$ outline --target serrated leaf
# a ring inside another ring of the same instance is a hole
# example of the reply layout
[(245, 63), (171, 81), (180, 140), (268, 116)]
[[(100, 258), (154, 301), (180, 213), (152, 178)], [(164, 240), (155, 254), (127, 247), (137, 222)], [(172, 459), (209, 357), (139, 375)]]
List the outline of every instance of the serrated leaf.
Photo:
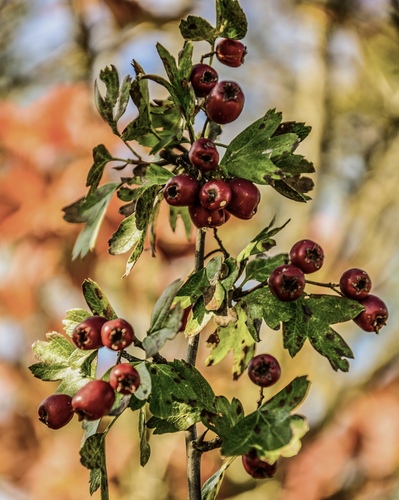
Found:
[(237, 304), (234, 309), (237, 315), (237, 320), (229, 323), (225, 326), (219, 326), (210, 336), (207, 340), (207, 345), (211, 350), (211, 354), (206, 360), (206, 365), (209, 366), (216, 364), (226, 357), (231, 351), (233, 355), (233, 367), (232, 371), (234, 380), (238, 379), (246, 368), (255, 351), (255, 342), (246, 324), (247, 316), (244, 310)]
[(218, 31), (206, 20), (198, 16), (189, 15), (186, 19), (181, 20), (179, 27), (181, 35), (185, 40), (200, 41), (208, 41), (212, 46), (218, 36)]
[(100, 144), (93, 149), (93, 164), (90, 169), (87, 177), (86, 186), (91, 188), (90, 189), (88, 196), (94, 193), (98, 186), (103, 174), (105, 166), (109, 162), (113, 160), (112, 156), (104, 145)]
[(203, 410), (201, 414), (201, 421), (206, 427), (216, 433), (222, 440), (230, 434), (231, 430), (244, 416), (243, 406), (239, 400), (234, 397), (230, 403), (224, 396), (217, 396), (214, 401), (214, 404), (212, 410)]
[(231, 457), (223, 464), (221, 468), (212, 475), (203, 485), (201, 489), (201, 500), (217, 500), (218, 494), (225, 475), (226, 470), (237, 457)]
[(186, 281), (181, 287), (177, 293), (174, 300), (174, 304), (179, 303), (183, 309), (187, 308), (193, 304), (203, 295), (203, 291), (209, 284), (206, 274), (206, 269), (202, 269), (198, 271), (191, 274)]
[(245, 268), (245, 277), (244, 284), (251, 280), (255, 280), (261, 282), (266, 282), (272, 271), (277, 267), (284, 264), (288, 261), (288, 253), (282, 253), (270, 257), (266, 255), (262, 254), (258, 254), (255, 259), (248, 262)]
[(245, 37), (248, 28), (246, 16), (238, 1), (239, 0), (216, 0), (216, 18), (217, 23), (216, 28), (218, 32), (218, 36), (221, 37), (236, 39), (241, 39)]
[(84, 297), (86, 302), (93, 314), (99, 315), (104, 317), (108, 320), (114, 319), (118, 317), (106, 296), (97, 283), (90, 279), (85, 279), (82, 285), (82, 289)]
[(150, 444), (149, 446), (148, 440), (146, 422), (146, 415), (145, 408), (141, 408), (139, 412), (139, 421), (138, 423), (139, 427), (140, 449), (140, 464), (143, 468), (146, 465), (150, 457), (151, 451)]
[(109, 496), (108, 489), (108, 483), (106, 463), (105, 444), (105, 439), (106, 433), (97, 433), (90, 436), (85, 440), (80, 452), (80, 461), (83, 466), (90, 470), (90, 494), (93, 494), (97, 489), (101, 488), (101, 500), (108, 500)]

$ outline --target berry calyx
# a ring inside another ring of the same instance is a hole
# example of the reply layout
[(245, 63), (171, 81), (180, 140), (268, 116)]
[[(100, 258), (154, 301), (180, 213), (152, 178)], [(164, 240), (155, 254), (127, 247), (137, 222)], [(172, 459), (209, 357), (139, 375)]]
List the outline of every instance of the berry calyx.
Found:
[(140, 377), (138, 372), (136, 368), (132, 365), (128, 363), (121, 363), (116, 365), (111, 369), (109, 377), (109, 383), (113, 389), (122, 394), (132, 394), (136, 391), (140, 384)]
[(174, 206), (187, 206), (196, 203), (200, 186), (199, 182), (193, 177), (184, 174), (180, 174), (173, 177), (167, 182), (163, 190), (164, 197), (168, 204)]
[(232, 196), (232, 192), (229, 183), (221, 179), (215, 179), (209, 181), (204, 184), (200, 190), (199, 194), (199, 198), (201, 205), (209, 210), (216, 210), (224, 208), (228, 205), (230, 201)]
[(209, 65), (201, 63), (198, 63), (193, 66), (191, 71), (190, 80), (192, 86), (195, 94), (198, 97), (204, 97), (208, 95), (213, 88), (217, 84), (219, 76), (217, 72), (214, 68)]
[(193, 223), (198, 229), (205, 228), (213, 228), (218, 227), (224, 224), (228, 220), (230, 216), (224, 209), (214, 210), (208, 210), (199, 204), (197, 205), (189, 206), (189, 212), (191, 219)]
[(51, 429), (59, 429), (68, 424), (74, 415), (71, 402), (72, 402), (72, 398), (66, 394), (58, 394), (58, 393), (50, 396), (41, 402), (38, 408), (38, 412), (39, 420)]
[(342, 275), (339, 282), (340, 289), (344, 296), (356, 300), (360, 300), (365, 298), (369, 293), (372, 287), (372, 283), (370, 278), (367, 272), (361, 269), (356, 268), (352, 268), (345, 271)]
[(231, 189), (231, 199), (227, 208), (228, 212), (238, 218), (247, 220), (252, 218), (256, 214), (258, 205), (261, 198), (260, 191), (254, 183), (248, 180), (240, 178), (236, 178), (228, 181)]
[(219, 154), (215, 145), (214, 142), (209, 139), (205, 138), (196, 139), (192, 144), (188, 154), (189, 159), (192, 165), (199, 169), (203, 171), (209, 171), (213, 170), (218, 166), (219, 158)]
[(113, 320), (107, 321), (102, 327), (101, 332), (101, 336), (103, 345), (113, 350), (117, 351), (122, 350), (129, 346), (133, 342), (134, 336), (134, 331), (132, 327), (126, 320), (119, 318)]
[(76, 326), (72, 334), (72, 339), (75, 345), (80, 349), (85, 350), (98, 349), (102, 347), (101, 332), (101, 327), (107, 320), (106, 318), (99, 316), (91, 316), (86, 319)]
[(279, 266), (273, 270), (268, 279), (268, 285), (271, 292), (279, 300), (288, 302), (297, 300), (302, 294), (305, 287), (305, 278), (303, 272), (296, 266), (288, 264)]
[(276, 474), (277, 468), (277, 462), (271, 464), (265, 461), (260, 459), (257, 454), (256, 450), (252, 450), (242, 456), (242, 463), (245, 470), (251, 476), (256, 479), (263, 479), (272, 478)]
[(217, 83), (206, 98), (205, 109), (208, 118), (218, 124), (226, 124), (236, 120), (241, 113), (245, 102), (245, 97), (240, 87), (236, 82), (230, 81), (223, 81)]
[(246, 47), (243, 43), (238, 40), (225, 38), (218, 42), (215, 49), (217, 59), (223, 64), (232, 67), (238, 67), (242, 65), (244, 61), (245, 56), (247, 53)]
[(388, 317), (388, 310), (386, 304), (377, 296), (369, 294), (365, 298), (360, 300), (359, 303), (366, 309), (357, 316), (353, 320), (360, 328), (367, 332), (374, 332), (378, 334), (381, 328), (386, 325)]
[(289, 257), (292, 264), (299, 268), (306, 274), (314, 273), (322, 267), (324, 260), (324, 253), (322, 248), (316, 243), (307, 239), (303, 239), (294, 244), (289, 253)]
[(268, 387), (275, 384), (280, 377), (281, 373), (281, 368), (279, 363), (275, 357), (269, 354), (259, 354), (261, 355), (254, 356), (249, 363), (247, 370), (248, 376), (253, 383), (261, 387)]
[(76, 393), (72, 400), (72, 409), (77, 414), (79, 422), (85, 419), (90, 421), (99, 419), (108, 414), (114, 404), (115, 398), (115, 394), (114, 390), (109, 383), (103, 380), (94, 380), (89, 382)]

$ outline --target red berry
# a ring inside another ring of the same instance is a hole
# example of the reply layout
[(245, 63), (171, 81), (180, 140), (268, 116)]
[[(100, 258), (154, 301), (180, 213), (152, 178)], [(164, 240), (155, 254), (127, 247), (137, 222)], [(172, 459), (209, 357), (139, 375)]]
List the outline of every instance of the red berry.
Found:
[(354, 322), (363, 330), (369, 332), (374, 332), (378, 334), (381, 328), (386, 325), (388, 317), (388, 310), (386, 304), (381, 299), (374, 295), (369, 294), (365, 298), (360, 300), (359, 303), (366, 309), (354, 318)]
[(304, 273), (309, 274), (317, 271), (322, 267), (324, 260), (324, 253), (321, 247), (316, 243), (310, 240), (304, 239), (294, 244), (289, 253), (289, 256), (291, 263), (301, 269)]
[(260, 459), (257, 454), (256, 450), (252, 450), (242, 456), (242, 463), (245, 470), (251, 476), (256, 479), (264, 479), (271, 478), (275, 475), (277, 468), (277, 461), (273, 464), (269, 464), (269, 463)]
[(114, 390), (109, 383), (103, 380), (94, 380), (89, 382), (76, 393), (72, 400), (72, 409), (77, 414), (79, 421), (85, 419), (90, 421), (99, 419), (108, 414), (114, 404), (115, 398), (115, 394)]
[(39, 420), (50, 428), (53, 429), (58, 429), (69, 423), (74, 414), (72, 408), (72, 398), (66, 394), (58, 394), (58, 393), (50, 396), (41, 402), (38, 408), (38, 412)]
[(244, 62), (244, 58), (247, 52), (246, 47), (243, 43), (238, 40), (225, 38), (220, 41), (216, 46), (216, 56), (219, 61), (225, 65), (232, 67), (238, 67)]
[(240, 87), (236, 82), (230, 81), (223, 81), (216, 84), (206, 99), (205, 108), (206, 113), (209, 119), (219, 124), (226, 124), (236, 120), (241, 113), (244, 105), (245, 99), (244, 95)]
[(231, 199), (232, 194), (230, 185), (225, 181), (221, 179), (215, 179), (209, 181), (204, 184), (200, 190), (199, 194), (199, 198), (201, 205), (209, 210), (217, 210), (226, 207), (229, 203)]
[(205, 138), (196, 139), (192, 144), (188, 154), (191, 164), (197, 168), (204, 171), (208, 171), (213, 170), (218, 166), (219, 158), (219, 154), (213, 141), (209, 139)]
[(372, 283), (370, 278), (366, 271), (356, 268), (352, 268), (345, 271), (342, 275), (339, 283), (340, 289), (344, 296), (356, 300), (360, 300), (365, 298), (369, 293), (371, 289)]
[(230, 215), (226, 211), (222, 209), (216, 210), (209, 210), (205, 208), (201, 205), (194, 205), (189, 207), (189, 213), (192, 221), (194, 225), (198, 228), (211, 228), (218, 227), (224, 224), (229, 219)]
[(252, 358), (248, 365), (248, 375), (251, 381), (257, 385), (261, 387), (268, 387), (275, 384), (280, 377), (281, 373), (281, 368), (276, 358), (271, 355), (267, 354), (260, 354)]
[(261, 198), (260, 192), (255, 184), (248, 180), (239, 178), (236, 178), (229, 181), (232, 194), (227, 210), (230, 213), (236, 217), (242, 219), (250, 219), (256, 214), (258, 205)]
[(124, 349), (130, 345), (133, 341), (134, 337), (134, 331), (132, 327), (126, 320), (119, 318), (112, 320), (107, 322), (103, 325), (101, 330), (101, 334), (103, 345), (113, 350), (118, 351)]
[(109, 382), (112, 388), (118, 392), (122, 394), (131, 394), (136, 391), (140, 384), (140, 377), (138, 372), (134, 366), (130, 364), (126, 363), (121, 363), (116, 365), (111, 369), (109, 378)]
[(101, 327), (107, 320), (106, 318), (98, 316), (91, 316), (86, 319), (76, 326), (72, 334), (72, 339), (75, 344), (79, 349), (86, 350), (97, 349), (102, 347), (101, 332)]
[(163, 190), (164, 197), (167, 203), (173, 206), (187, 206), (196, 202), (198, 197), (200, 186), (199, 182), (193, 177), (184, 174), (180, 174), (173, 177), (167, 182)]
[(281, 301), (295, 301), (301, 296), (305, 287), (305, 278), (303, 272), (297, 267), (293, 265), (281, 265), (274, 269), (270, 275), (268, 281), (268, 285), (271, 293)]
[(200, 63), (194, 65), (191, 72), (190, 79), (194, 92), (197, 97), (204, 97), (208, 95), (212, 89), (218, 82), (218, 74), (216, 70), (207, 64)]

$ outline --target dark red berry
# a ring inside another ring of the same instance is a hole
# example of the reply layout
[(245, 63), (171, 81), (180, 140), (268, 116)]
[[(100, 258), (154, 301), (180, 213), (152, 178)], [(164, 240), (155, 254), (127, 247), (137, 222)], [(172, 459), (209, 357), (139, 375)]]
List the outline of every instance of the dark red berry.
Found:
[(108, 321), (103, 325), (101, 330), (101, 334), (103, 345), (113, 350), (118, 351), (124, 349), (130, 345), (133, 341), (134, 337), (134, 331), (131, 325), (126, 320), (119, 318), (112, 320)]
[(199, 182), (193, 177), (184, 174), (180, 174), (173, 177), (167, 182), (163, 190), (164, 197), (167, 203), (173, 206), (187, 206), (196, 202), (198, 197), (200, 186)]
[(214, 210), (209, 210), (205, 208), (201, 205), (194, 205), (189, 207), (189, 213), (192, 221), (194, 225), (198, 228), (211, 228), (218, 227), (224, 224), (228, 220), (230, 216), (224, 209)]
[(317, 271), (322, 267), (324, 260), (324, 253), (321, 247), (316, 243), (307, 239), (303, 239), (294, 244), (289, 253), (289, 256), (291, 263), (301, 269), (306, 275)]
[(378, 334), (381, 328), (386, 325), (388, 317), (388, 310), (386, 304), (381, 299), (374, 295), (369, 294), (365, 298), (360, 300), (359, 303), (366, 309), (354, 318), (354, 322), (363, 330), (369, 332), (374, 332)]
[(190, 81), (192, 85), (194, 92), (197, 97), (204, 97), (208, 95), (213, 88), (218, 82), (218, 74), (216, 70), (212, 67), (206, 64), (198, 63), (193, 66), (190, 77)]
[(58, 429), (68, 424), (74, 415), (71, 402), (72, 402), (72, 398), (66, 394), (58, 394), (58, 393), (50, 396), (41, 402), (38, 408), (38, 412), (39, 420), (50, 428), (53, 429)]
[(244, 94), (238, 84), (232, 81), (223, 81), (216, 84), (206, 99), (205, 108), (206, 113), (209, 119), (219, 124), (226, 124), (236, 120), (241, 113), (244, 105), (245, 99)]
[(271, 293), (281, 301), (295, 301), (301, 296), (305, 287), (305, 278), (303, 272), (297, 267), (293, 265), (281, 265), (274, 269), (270, 275), (268, 281), (268, 285)]
[(79, 349), (86, 350), (97, 349), (102, 347), (101, 332), (101, 327), (107, 320), (106, 318), (98, 316), (91, 316), (76, 326), (72, 334), (72, 339), (75, 344)]
[(227, 210), (236, 217), (242, 219), (250, 219), (256, 214), (258, 205), (261, 198), (260, 192), (255, 184), (248, 180), (239, 178), (236, 178), (229, 181), (232, 194)]
[(261, 387), (267, 387), (273, 385), (277, 382), (280, 377), (281, 373), (281, 368), (276, 358), (269, 354), (259, 354), (261, 355), (254, 356), (249, 363), (247, 371), (249, 377), (252, 382)]
[(218, 166), (219, 158), (219, 154), (215, 145), (214, 142), (209, 139), (205, 138), (196, 139), (192, 144), (188, 154), (191, 164), (197, 168), (204, 171), (208, 171), (213, 170)]
[(277, 462), (271, 464), (267, 462), (260, 459), (257, 454), (256, 450), (252, 450), (242, 456), (242, 463), (245, 470), (251, 476), (256, 479), (263, 479), (272, 478), (275, 474), (277, 470)]
[(356, 268), (352, 268), (345, 271), (342, 275), (339, 283), (340, 289), (344, 296), (356, 300), (360, 300), (365, 298), (369, 293), (372, 287), (372, 283), (370, 278), (366, 271)]
[(109, 382), (112, 388), (118, 392), (122, 394), (131, 394), (136, 391), (140, 384), (140, 377), (138, 372), (134, 366), (128, 363), (121, 363), (116, 365), (111, 369), (109, 377)]
[(199, 198), (201, 205), (209, 210), (217, 210), (226, 207), (229, 203), (231, 199), (232, 194), (231, 189), (229, 183), (221, 179), (215, 179), (209, 181), (204, 184), (200, 190), (199, 194)]
[(77, 414), (79, 421), (85, 419), (90, 421), (100, 419), (109, 413), (115, 401), (115, 394), (114, 390), (108, 382), (101, 380), (94, 380), (89, 382), (76, 393), (72, 400), (72, 409)]
[(244, 58), (247, 52), (246, 47), (243, 43), (238, 40), (231, 39), (225, 38), (218, 42), (215, 50), (217, 59), (222, 63), (230, 67), (238, 67), (244, 62)]

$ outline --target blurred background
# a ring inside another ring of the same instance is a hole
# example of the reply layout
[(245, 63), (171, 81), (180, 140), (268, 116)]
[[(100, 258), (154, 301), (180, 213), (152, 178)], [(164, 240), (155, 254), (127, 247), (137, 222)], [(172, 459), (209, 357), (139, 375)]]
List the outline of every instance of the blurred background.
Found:
[[(255, 482), (243, 470), (239, 459), (229, 469), (219, 497), (237, 500), (399, 499), (399, 338), (398, 334), (399, 236), (399, 1), (393, 0), (240, 0), (249, 23), (246, 64), (236, 69), (214, 63), (222, 78), (238, 80), (246, 95), (245, 109), (239, 120), (224, 127), (222, 141), (226, 143), (271, 107), (283, 112), (284, 120), (305, 121), (313, 130), (298, 151), (316, 164), (315, 186), (310, 203), (298, 205), (263, 186), (261, 208), (251, 222), (233, 220), (218, 231), (233, 256), (276, 215), (278, 224), (292, 218), (289, 226), (277, 236), (278, 252), (287, 251), (299, 238), (315, 239), (324, 249), (327, 259), (316, 280), (336, 283), (345, 269), (355, 266), (367, 270), (373, 280), (373, 292), (386, 302), (390, 311), (389, 323), (378, 336), (362, 332), (352, 323), (336, 325), (336, 330), (350, 343), (355, 355), (349, 374), (337, 373), (307, 345), (293, 360), (283, 348), (281, 333), (264, 330), (258, 352), (267, 351), (279, 358), (284, 372), (278, 384), (264, 393), (269, 398), (297, 375), (309, 374), (312, 384), (308, 398), (298, 411), (308, 417), (311, 429), (297, 458), (282, 460), (275, 479)], [(181, 227), (174, 235), (167, 227), (165, 206), (161, 215), (156, 258), (146, 251), (130, 275), (122, 280), (128, 255), (109, 256), (106, 243), (121, 221), (116, 199), (106, 214), (95, 251), (81, 260), (71, 261), (72, 248), (81, 227), (64, 222), (61, 209), (85, 194), (86, 175), (92, 163), (92, 147), (102, 143), (116, 155), (129, 154), (94, 110), (93, 85), (100, 69), (113, 63), (122, 77), (133, 73), (130, 62), (134, 57), (148, 73), (164, 74), (154, 46), (158, 40), (176, 55), (183, 44), (177, 25), (189, 13), (200, 15), (214, 23), (214, 1), (206, 0), (2, 0), (0, 8), (0, 500), (78, 500), (89, 499), (88, 472), (78, 461), (82, 430), (76, 419), (59, 431), (49, 430), (37, 420), (37, 407), (57, 386), (34, 379), (26, 367), (35, 362), (30, 345), (51, 330), (62, 332), (62, 319), (69, 308), (86, 307), (81, 292), (82, 281), (88, 277), (98, 282), (120, 316), (132, 322), (138, 335), (145, 334), (154, 302), (170, 281), (187, 276), (193, 265), (193, 243), (186, 241)], [(184, 434), (152, 437), (152, 457), (144, 469), (138, 463), (137, 415), (126, 411), (108, 435), (107, 456), (112, 499), (179, 500), (186, 498)], [(208, 353), (202, 342), (198, 365), (217, 393), (240, 398), (247, 412), (255, 410), (259, 391), (244, 377), (232, 382), (230, 358), (209, 369), (203, 365)], [(217, 449), (203, 456), (204, 480), (223, 464)], [(185, 357), (185, 339), (179, 337), (164, 348), (166, 357)], [(196, 44), (196, 62), (210, 47)], [(121, 174), (110, 169), (105, 173), (110, 180)]]

